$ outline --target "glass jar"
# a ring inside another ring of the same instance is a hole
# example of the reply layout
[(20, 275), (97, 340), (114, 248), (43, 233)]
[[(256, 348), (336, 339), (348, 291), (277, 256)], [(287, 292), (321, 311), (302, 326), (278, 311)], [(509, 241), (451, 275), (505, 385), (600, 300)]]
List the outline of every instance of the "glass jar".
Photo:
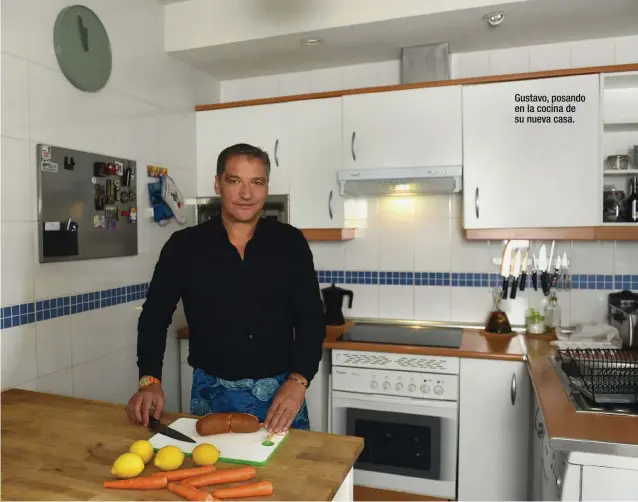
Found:
[(625, 194), (623, 190), (618, 190), (613, 186), (605, 185), (604, 189), (603, 206), (604, 204), (603, 217), (604, 222), (616, 222), (623, 221), (623, 202), (625, 198)]
[(545, 310), (545, 319), (546, 327), (553, 329), (561, 326), (561, 317), (562, 311), (555, 294), (553, 294), (548, 305)]
[(533, 308), (530, 308), (527, 315), (526, 320), (526, 329), (528, 333), (537, 334), (542, 334), (546, 332), (545, 318), (537, 311)]

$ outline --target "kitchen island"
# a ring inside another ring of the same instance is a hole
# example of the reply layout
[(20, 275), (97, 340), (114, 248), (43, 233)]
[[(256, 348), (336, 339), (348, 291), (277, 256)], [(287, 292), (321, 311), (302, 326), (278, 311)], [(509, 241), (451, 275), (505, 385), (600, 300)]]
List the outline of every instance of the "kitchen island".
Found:
[[(142, 427), (131, 424), (127, 419), (122, 405), (15, 389), (2, 392), (2, 499), (10, 500), (182, 500), (167, 490), (134, 491), (103, 489), (103, 482), (112, 478), (109, 471), (116, 458), (127, 451), (133, 441), (150, 437), (154, 434)], [(352, 500), (352, 467), (363, 448), (363, 439), (356, 437), (295, 430), (291, 430), (289, 437), (266, 466), (258, 467), (256, 480), (269, 480), (274, 484), (274, 494), (263, 500)], [(161, 421), (168, 424), (178, 418), (191, 416), (181, 413), (164, 413)], [(149, 464), (142, 475), (148, 475), (158, 469)], [(182, 467), (194, 466), (188, 457)], [(237, 466), (220, 464), (220, 468)]]

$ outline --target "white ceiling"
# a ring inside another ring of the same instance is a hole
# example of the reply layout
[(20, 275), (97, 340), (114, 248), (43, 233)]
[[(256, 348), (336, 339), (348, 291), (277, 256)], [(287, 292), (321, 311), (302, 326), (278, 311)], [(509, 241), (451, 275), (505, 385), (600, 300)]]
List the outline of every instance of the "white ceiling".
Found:
[[(169, 52), (174, 56), (190, 63), (222, 80), (370, 62), (399, 59), (401, 47), (448, 41), (453, 53), (608, 37), (638, 34), (638, 0), (528, 0), (498, 5), (494, 9), (503, 10), (506, 16), (504, 22), (496, 28), (489, 28), (481, 19), (491, 8), (475, 8), (352, 25), (310, 32), (297, 33)], [(324, 42), (317, 46), (306, 46), (299, 41), (306, 37), (320, 37)], [(241, 23), (241, 19), (226, 19), (228, 23)], [(157, 0), (163, 3), (171, 3), (184, 0)]]

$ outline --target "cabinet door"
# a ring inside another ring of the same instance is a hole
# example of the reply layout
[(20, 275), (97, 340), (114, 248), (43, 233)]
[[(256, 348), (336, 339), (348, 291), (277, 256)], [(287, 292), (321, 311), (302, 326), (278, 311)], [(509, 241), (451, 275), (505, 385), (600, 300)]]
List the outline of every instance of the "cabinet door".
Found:
[[(464, 228), (573, 227), (599, 225), (601, 221), (600, 195), (602, 187), (600, 143), (601, 127), (599, 105), (599, 76), (586, 75), (489, 84), (468, 85), (463, 87), (463, 146)], [(548, 109), (553, 96), (577, 98), (581, 101), (553, 103), (561, 108)], [(522, 101), (534, 97), (546, 98), (550, 102)], [(532, 122), (536, 120), (545, 120), (549, 122)], [(572, 106), (574, 111), (566, 111)]]
[(622, 469), (594, 466), (584, 466), (582, 474), (582, 495), (581, 500), (586, 501), (634, 501), (638, 500), (638, 470)]
[(281, 161), (280, 154), (283, 138), (280, 117), (280, 110), (283, 105), (273, 104), (269, 105), (254, 106), (196, 112), (197, 146), (197, 195), (201, 197), (206, 196), (214, 196), (214, 179), (216, 172), (217, 157), (223, 149), (237, 143), (248, 143), (261, 148), (269, 154), (271, 165), (271, 173), (269, 183), (269, 194), (289, 194), (289, 183), (288, 166)]
[(461, 86), (438, 87), (343, 96), (343, 169), (359, 169), (425, 166), (457, 166), (462, 164), (462, 123)]
[(460, 383), (458, 500), (528, 500), (528, 474), (530, 411), (530, 383), (526, 365), (522, 362), (462, 358), (460, 365)]
[(542, 500), (543, 460), (543, 437), (545, 433), (544, 428), (544, 424), (538, 403), (533, 392), (530, 392), (533, 415), (530, 429), (532, 450), (530, 457), (530, 469), (529, 467), (530, 483), (529, 494), (531, 500)]
[(344, 202), (339, 193), (337, 174), (341, 164), (341, 98), (332, 98), (289, 103), (283, 115), (287, 126), (285, 135), (286, 143), (282, 150), (283, 158), (286, 164), (291, 166), (290, 213), (290, 223), (299, 228), (342, 228), (344, 221)]

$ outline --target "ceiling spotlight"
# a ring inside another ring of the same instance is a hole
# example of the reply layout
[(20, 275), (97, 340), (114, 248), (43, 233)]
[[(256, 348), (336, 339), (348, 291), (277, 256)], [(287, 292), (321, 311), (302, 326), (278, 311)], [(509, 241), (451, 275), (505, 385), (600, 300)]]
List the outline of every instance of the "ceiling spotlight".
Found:
[(504, 18), (504, 13), (502, 12), (493, 12), (483, 16), (483, 20), (487, 22), (492, 27), (500, 25), (503, 22)]
[(302, 43), (303, 43), (310, 46), (318, 45), (321, 43), (321, 39), (317, 38), (305, 38), (307, 39), (302, 39)]

